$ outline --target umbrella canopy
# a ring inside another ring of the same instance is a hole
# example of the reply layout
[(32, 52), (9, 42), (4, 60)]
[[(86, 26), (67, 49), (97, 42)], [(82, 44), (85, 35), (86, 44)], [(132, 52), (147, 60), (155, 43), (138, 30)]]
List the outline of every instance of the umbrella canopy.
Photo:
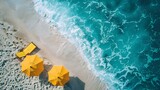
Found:
[(52, 68), (48, 73), (48, 81), (54, 85), (57, 86), (64, 86), (69, 80), (69, 73), (67, 69), (63, 66), (53, 66)]
[(27, 55), (23, 61), (21, 63), (22, 70), (21, 68), (22, 72), (24, 72), (27, 76), (31, 77), (29, 76), (39, 76), (40, 73), (44, 70), (43, 61), (39, 56), (35, 55)]

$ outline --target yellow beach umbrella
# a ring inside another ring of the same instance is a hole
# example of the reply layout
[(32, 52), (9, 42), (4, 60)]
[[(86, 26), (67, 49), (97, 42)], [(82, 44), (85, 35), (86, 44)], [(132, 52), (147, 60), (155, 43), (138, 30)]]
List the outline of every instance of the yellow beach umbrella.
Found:
[(53, 66), (52, 68), (48, 73), (48, 81), (54, 85), (57, 86), (64, 86), (69, 80), (69, 73), (67, 69), (63, 66)]
[(21, 68), (22, 72), (24, 72), (27, 76), (31, 77), (29, 76), (39, 76), (40, 73), (44, 70), (43, 61), (39, 56), (35, 55), (27, 55), (23, 61), (21, 63), (22, 70)]

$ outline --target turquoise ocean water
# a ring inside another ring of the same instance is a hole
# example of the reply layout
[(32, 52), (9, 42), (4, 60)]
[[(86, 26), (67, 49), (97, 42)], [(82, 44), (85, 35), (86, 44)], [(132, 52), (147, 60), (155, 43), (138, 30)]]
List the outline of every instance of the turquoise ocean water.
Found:
[(34, 0), (35, 9), (41, 16), (45, 17), (45, 20), (53, 26), (57, 27), (58, 31), (76, 45), (87, 59), (89, 66), (94, 73), (104, 81), (108, 85), (110, 90), (160, 90), (160, 0)]

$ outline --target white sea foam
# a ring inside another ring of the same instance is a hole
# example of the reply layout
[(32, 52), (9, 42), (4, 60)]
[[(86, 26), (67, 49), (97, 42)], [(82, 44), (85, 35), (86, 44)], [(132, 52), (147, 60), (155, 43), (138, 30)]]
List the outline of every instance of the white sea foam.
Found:
[[(106, 64), (103, 59), (98, 59), (101, 57), (102, 53), (102, 49), (98, 47), (98, 44), (95, 39), (94, 41), (93, 39), (92, 44), (95, 45), (91, 47), (91, 43), (86, 39), (84, 37), (84, 33), (75, 23), (75, 19), (77, 19), (81, 20), (81, 18), (77, 16), (70, 16), (70, 12), (69, 7), (68, 9), (65, 5), (60, 7), (58, 6), (61, 5), (57, 2), (54, 2), (54, 5), (52, 5), (49, 3), (44, 1), (43, 3), (41, 0), (33, 0), (34, 2), (35, 9), (43, 18), (44, 16), (44, 20), (46, 20), (46, 22), (50, 23), (51, 27), (52, 25), (56, 25), (58, 29), (59, 32), (64, 36), (72, 43), (79, 48), (80, 51), (83, 56), (88, 64), (88, 68), (92, 70), (95, 74), (96, 76), (100, 76), (103, 77), (102, 80), (112, 82), (112, 84), (116, 84), (114, 83), (120, 84), (120, 82), (114, 78), (114, 75), (115, 74), (100, 70), (101, 71), (97, 70), (96, 71), (96, 67), (100, 67), (101, 65), (104, 69), (106, 68)], [(109, 61), (116, 56), (117, 56), (113, 51), (111, 56), (113, 56), (107, 61)], [(90, 28), (86, 27), (87, 32), (88, 31), (91, 31)], [(105, 38), (103, 42), (107, 42)], [(111, 86), (109, 87), (113, 89), (112, 85), (110, 84)], [(110, 38), (112, 36), (110, 36), (106, 38)], [(84, 55), (86, 54), (91, 54), (89, 55)], [(82, 21), (83, 23), (83, 20)], [(104, 79), (105, 78), (107, 79)]]

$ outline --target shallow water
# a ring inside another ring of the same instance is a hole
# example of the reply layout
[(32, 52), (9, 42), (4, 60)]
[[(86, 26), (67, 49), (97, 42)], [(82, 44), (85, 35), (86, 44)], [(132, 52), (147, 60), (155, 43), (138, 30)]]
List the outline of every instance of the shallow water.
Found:
[(160, 32), (160, 1), (158, 0), (125, 0), (33, 0), (35, 5), (35, 10), (46, 19), (47, 22), (57, 27), (60, 33), (66, 37), (80, 49), (87, 58), (90, 67), (95, 73), (99, 77), (106, 82), (110, 89), (115, 90), (158, 90), (160, 87), (160, 38), (159, 40)]

